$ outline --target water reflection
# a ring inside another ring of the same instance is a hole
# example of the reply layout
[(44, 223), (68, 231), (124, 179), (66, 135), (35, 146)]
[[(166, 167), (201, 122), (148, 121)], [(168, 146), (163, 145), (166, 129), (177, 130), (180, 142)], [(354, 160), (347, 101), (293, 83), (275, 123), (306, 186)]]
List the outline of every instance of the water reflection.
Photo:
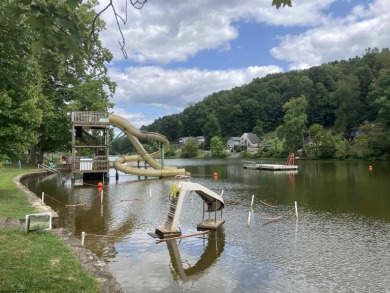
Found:
[[(85, 245), (107, 262), (126, 292), (285, 292), (386, 292), (390, 286), (390, 197), (388, 193), (388, 179), (390, 175), (390, 162), (344, 162), (298, 161), (299, 173), (285, 174), (243, 169), (241, 160), (173, 160), (169, 165), (184, 167), (192, 173), (194, 182), (200, 183), (218, 194), (222, 193), (226, 204), (223, 214), (225, 222), (222, 229), (210, 234), (208, 239), (190, 238), (165, 244), (157, 244), (147, 233), (164, 224), (170, 201), (168, 197), (172, 182), (168, 180), (138, 180), (133, 176), (120, 176), (118, 183), (113, 172), (111, 179), (103, 188), (103, 203), (95, 183), (81, 187), (72, 186), (65, 177), (55, 175), (23, 182), (40, 197), (42, 190), (49, 195), (44, 201), (60, 214), (60, 225), (72, 231), (79, 236), (83, 230), (87, 234)], [(180, 225), (184, 235), (193, 233), (202, 215), (202, 202), (198, 196), (187, 196), (180, 219)], [(247, 222), (253, 194), (254, 198), (252, 219), (249, 228)], [(298, 201), (299, 219), (295, 218), (294, 201)], [(282, 219), (272, 222), (263, 219), (282, 215)], [(278, 207), (272, 208), (265, 206), (262, 201)], [(213, 172), (218, 172), (218, 180), (214, 180)], [(83, 204), (72, 208), (65, 205)], [(374, 166), (370, 172), (368, 165)]]
[(207, 269), (213, 266), (216, 261), (218, 260), (224, 249), (225, 241), (225, 236), (223, 228), (220, 228), (214, 231), (210, 231), (207, 241), (204, 251), (197, 262), (193, 265), (189, 264), (189, 268), (184, 268), (183, 262), (180, 254), (178, 243), (180, 241), (173, 240), (165, 242), (167, 246), (171, 260), (172, 267), (171, 272), (173, 277), (177, 282), (179, 277), (182, 282), (184, 282), (197, 280), (203, 275), (207, 273)]

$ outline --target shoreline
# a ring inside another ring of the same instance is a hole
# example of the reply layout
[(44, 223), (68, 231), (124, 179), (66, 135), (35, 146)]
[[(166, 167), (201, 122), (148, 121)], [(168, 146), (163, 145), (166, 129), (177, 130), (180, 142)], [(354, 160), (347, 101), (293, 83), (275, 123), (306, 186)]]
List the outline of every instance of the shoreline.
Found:
[(79, 261), (84, 269), (93, 277), (97, 280), (98, 286), (100, 292), (107, 292), (122, 293), (123, 289), (116, 279), (115, 275), (110, 270), (107, 264), (96, 255), (88, 249), (81, 245), (81, 242), (75, 237), (73, 233), (63, 228), (57, 228), (58, 220), (58, 214), (49, 206), (48, 206), (41, 201), (37, 195), (32, 192), (20, 182), (21, 179), (27, 177), (31, 177), (43, 174), (47, 172), (32, 172), (34, 173), (23, 174), (14, 178), (13, 181), (20, 191), (26, 194), (31, 205), (35, 207), (40, 212), (50, 212), (53, 214), (53, 218), (57, 219), (54, 224), (55, 228), (50, 231), (62, 239), (63, 242), (73, 253)]

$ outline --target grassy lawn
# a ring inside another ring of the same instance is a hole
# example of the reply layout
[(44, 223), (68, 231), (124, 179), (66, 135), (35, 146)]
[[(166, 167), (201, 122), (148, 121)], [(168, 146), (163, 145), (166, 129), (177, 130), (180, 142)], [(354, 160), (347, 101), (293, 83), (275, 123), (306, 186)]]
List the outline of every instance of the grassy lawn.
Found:
[[(4, 291), (37, 292), (98, 292), (98, 285), (96, 279), (89, 275), (84, 269), (76, 257), (57, 235), (48, 232), (26, 233), (21, 230), (0, 230), (0, 292)], [(26, 214), (38, 212), (29, 204), (26, 196), (14, 185), (13, 178), (23, 173), (28, 173), (36, 170), (36, 167), (23, 166), (23, 168), (20, 172), (15, 166), (7, 166), (0, 169), (0, 217), (17, 218), (24, 218)]]
[(36, 213), (37, 211), (30, 204), (25, 194), (19, 190), (13, 182), (13, 178), (19, 175), (32, 172), (38, 169), (35, 167), (28, 166), (24, 166), (20, 172), (16, 166), (6, 166), (0, 169), (0, 218), (24, 218), (26, 214)]

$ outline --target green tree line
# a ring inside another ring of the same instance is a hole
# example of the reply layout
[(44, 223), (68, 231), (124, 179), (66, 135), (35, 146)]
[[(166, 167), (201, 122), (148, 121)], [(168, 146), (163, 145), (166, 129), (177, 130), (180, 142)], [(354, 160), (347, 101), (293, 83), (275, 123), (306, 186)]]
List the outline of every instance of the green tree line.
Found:
[(98, 34), (104, 27), (104, 23), (95, 20), (94, 37), (90, 38), (92, 23), (96, 15), (93, 8), (98, 2), (94, 0), (85, 1), (77, 0), (17, 0), (0, 0), (0, 125), (0, 160), (30, 158), (33, 163), (41, 162), (44, 152), (61, 151), (69, 151), (71, 141), (70, 112), (77, 110), (106, 111), (114, 105), (109, 101), (115, 89), (115, 84), (108, 78), (105, 63), (112, 59), (112, 54), (102, 46)]
[[(357, 127), (367, 127), (367, 123), (375, 126), (376, 132), (381, 133), (383, 138), (389, 135), (390, 117), (390, 52), (388, 48), (381, 50), (368, 48), (364, 55), (355, 57), (348, 60), (336, 61), (303, 70), (297, 70), (284, 73), (270, 74), (262, 78), (256, 78), (251, 83), (235, 88), (214, 93), (195, 104), (188, 106), (182, 113), (162, 117), (143, 129), (158, 132), (167, 136), (169, 140), (174, 141), (183, 136), (205, 136), (208, 148), (212, 137), (218, 136), (225, 140), (233, 136), (240, 136), (246, 132), (252, 132), (261, 136), (266, 133), (279, 129), (278, 133), (284, 138), (288, 135), (293, 135), (292, 127), (298, 127), (300, 131), (308, 131), (312, 125), (317, 125), (325, 129), (331, 129), (335, 133), (345, 133), (346, 140)], [(386, 139), (375, 147), (375, 155), (381, 157), (389, 155), (389, 143)], [(302, 113), (294, 113), (294, 99), (305, 98), (303, 103), (300, 107)], [(290, 150), (297, 149), (299, 142), (303, 141), (303, 133), (300, 133), (299, 138), (294, 138), (295, 142)], [(289, 114), (291, 119), (295, 117), (295, 121), (288, 119)], [(377, 133), (376, 144), (379, 139)]]

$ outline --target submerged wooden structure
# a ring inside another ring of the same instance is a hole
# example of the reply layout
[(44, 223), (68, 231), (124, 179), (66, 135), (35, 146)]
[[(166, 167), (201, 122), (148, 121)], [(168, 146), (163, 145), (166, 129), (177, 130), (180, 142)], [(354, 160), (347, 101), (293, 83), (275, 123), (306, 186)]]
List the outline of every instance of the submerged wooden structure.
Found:
[[(181, 212), (182, 206), (184, 202), (184, 198), (188, 193), (193, 192), (200, 196), (203, 201), (203, 215), (202, 222), (196, 226), (198, 230), (202, 230), (217, 229), (225, 222), (222, 217), (222, 210), (224, 207), (224, 199), (219, 195), (200, 184), (187, 181), (188, 182), (179, 182), (177, 186), (177, 193), (173, 195), (164, 227), (160, 227), (156, 229), (156, 234), (164, 238), (181, 235), (181, 232), (178, 228), (178, 223)], [(217, 211), (221, 211), (220, 217), (217, 216)], [(208, 218), (205, 216), (208, 212)], [(214, 215), (211, 215), (212, 211)]]

